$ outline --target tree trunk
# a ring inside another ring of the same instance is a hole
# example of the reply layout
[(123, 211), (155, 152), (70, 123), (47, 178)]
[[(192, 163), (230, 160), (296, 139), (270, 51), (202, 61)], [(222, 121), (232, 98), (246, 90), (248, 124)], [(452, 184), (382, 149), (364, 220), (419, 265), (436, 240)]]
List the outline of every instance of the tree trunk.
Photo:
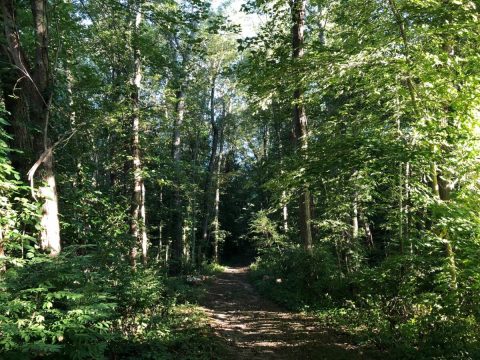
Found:
[[(437, 234), (442, 240), (445, 245), (445, 254), (447, 258), (448, 265), (448, 269), (450, 276), (450, 287), (455, 290), (456, 290), (458, 286), (457, 279), (457, 272), (455, 258), (455, 254), (451, 242), (448, 238), (448, 229), (437, 230)], [(438, 200), (443, 201), (449, 201), (450, 199), (451, 184), (447, 180), (438, 181), (438, 170), (435, 162), (433, 162), (431, 167), (432, 175), (432, 191), (434, 195)]]
[[(303, 104), (303, 89), (300, 84), (294, 92), (293, 98), (294, 104), (294, 111), (293, 120), (295, 141), (296, 147), (302, 154), (302, 156), (306, 156), (305, 152), (308, 145), (307, 119), (304, 105)], [(290, 3), (292, 19), (292, 52), (293, 60), (297, 61), (303, 57), (304, 53), (304, 32), (305, 12), (306, 0), (294, 0)], [(311, 198), (308, 185), (304, 183), (299, 196), (299, 222), (301, 241), (306, 251), (311, 253), (312, 249), (311, 214)]]
[(224, 144), (223, 129), (220, 129), (220, 146), (219, 153), (217, 158), (216, 183), (215, 193), (214, 210), (214, 218), (213, 222), (214, 226), (213, 237), (213, 259), (217, 264), (219, 260), (219, 235), (220, 229), (219, 216), (220, 194), (221, 179), (220, 178), (221, 171), (223, 159), (223, 148)]
[(366, 242), (367, 247), (372, 248), (374, 247), (373, 236), (368, 219), (366, 217), (363, 213), (360, 213), (360, 217), (363, 223), (363, 227), (365, 232), (365, 236)]
[[(288, 233), (288, 209), (287, 200), (286, 191), (282, 191), (282, 194), (281, 201), (283, 205), (282, 207), (283, 227), (284, 232), (287, 233)], [(283, 174), (283, 170), (281, 173)]]
[(183, 259), (184, 238), (183, 235), (183, 214), (182, 203), (183, 203), (180, 191), (181, 177), (181, 127), (183, 123), (184, 115), (184, 108), (185, 104), (183, 91), (180, 88), (176, 93), (175, 114), (173, 140), (173, 157), (175, 177), (175, 186), (173, 194), (173, 204), (174, 216), (173, 223), (174, 229), (172, 249), (172, 272), (177, 273), (181, 271)]
[(210, 218), (212, 202), (211, 200), (212, 196), (212, 188), (215, 169), (215, 163), (219, 139), (219, 127), (215, 119), (215, 76), (212, 81), (210, 96), (210, 120), (212, 131), (212, 144), (207, 171), (206, 179), (204, 189), (204, 198), (203, 213), (204, 215), (202, 227), (202, 237), (197, 254), (200, 264), (203, 259), (204, 252), (208, 244), (208, 233), (210, 222)]
[[(47, 4), (46, 0), (31, 0), (31, 7), (33, 18), (35, 41), (35, 67), (31, 68), (20, 43), (20, 38), (15, 21), (15, 10), (11, 2), (6, 0), (0, 0), (6, 43), (5, 54), (15, 71), (17, 79), (12, 84), (11, 79), (3, 80), (7, 98), (14, 94), (14, 100), (5, 101), (7, 109), (11, 115), (14, 130), (15, 142), (27, 156), (19, 166), (19, 171), (25, 172), (28, 167), (28, 162), (32, 163), (37, 161), (38, 166), (44, 165), (38, 172), (41, 185), (38, 192), (43, 203), (42, 208), (40, 242), (41, 248), (54, 256), (58, 255), (61, 251), (60, 232), (58, 213), (58, 203), (55, 178), (53, 168), (53, 153), (48, 135), (50, 105), (52, 100), (53, 80), (49, 73)], [(32, 182), (35, 172), (32, 167), (32, 172), (28, 174)], [(30, 134), (26, 131), (30, 127), (35, 129)]]
[[(288, 203), (287, 192), (284, 190), (282, 190), (281, 199), (280, 197), (280, 202), (282, 209), (283, 230), (285, 234), (288, 233), (289, 226), (288, 225)], [(283, 178), (285, 172), (284, 169), (284, 163), (283, 159), (284, 157), (282, 137), (281, 138), (280, 129), (275, 125), (276, 136), (278, 143), (280, 162), (280, 173)], [(272, 107), (272, 117), (275, 122), (275, 108), (273, 102)]]
[[(158, 229), (158, 246), (156, 260), (159, 262), (163, 244), (163, 228), (164, 226), (163, 219), (160, 219), (160, 221)], [(163, 189), (161, 186), (160, 188), (159, 203), (160, 207), (164, 206), (163, 205)]]
[(5, 254), (4, 242), (3, 233), (3, 228), (0, 227), (0, 273), (6, 271)]
[(359, 193), (355, 192), (353, 200), (352, 209), (352, 238), (355, 243), (358, 238), (359, 232), (359, 221), (358, 200), (358, 194)]
[(132, 197), (130, 230), (134, 243), (130, 251), (130, 257), (131, 265), (135, 268), (138, 249), (139, 245), (142, 250), (142, 260), (145, 265), (147, 261), (148, 240), (146, 232), (145, 195), (145, 189), (142, 171), (140, 141), (140, 106), (139, 95), (142, 76), (140, 51), (138, 45), (139, 28), (141, 23), (142, 17), (140, 5), (136, 4), (137, 8), (134, 31), (132, 42), (134, 61), (134, 72), (132, 80), (132, 91), (131, 95), (132, 105), (132, 145), (133, 173), (134, 179)]
[[(197, 218), (196, 214), (197, 210), (197, 200), (195, 192), (192, 197), (191, 206), (191, 251), (190, 249), (191, 260), (194, 265), (197, 259), (196, 256), (197, 252), (196, 243), (196, 230)], [(197, 162), (199, 146), (199, 133), (198, 129), (196, 130), (195, 143), (193, 153), (193, 170), (194, 168), (193, 179), (195, 183), (197, 180)]]

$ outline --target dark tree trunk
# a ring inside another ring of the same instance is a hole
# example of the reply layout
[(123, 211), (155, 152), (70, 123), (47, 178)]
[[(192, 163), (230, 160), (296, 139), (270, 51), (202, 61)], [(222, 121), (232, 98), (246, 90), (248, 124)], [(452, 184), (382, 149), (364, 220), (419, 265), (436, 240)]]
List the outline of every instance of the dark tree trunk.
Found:
[(211, 217), (212, 207), (213, 203), (212, 199), (213, 195), (212, 194), (213, 182), (219, 137), (219, 126), (216, 121), (215, 116), (215, 77), (212, 82), (210, 96), (210, 120), (212, 131), (212, 145), (209, 160), (204, 188), (204, 194), (203, 215), (204, 215), (202, 227), (202, 236), (197, 255), (200, 263), (203, 259), (208, 243), (208, 235)]
[[(47, 6), (47, 0), (32, 0), (31, 5), (36, 45), (35, 49), (34, 66), (31, 66), (21, 46), (19, 33), (15, 21), (15, 10), (11, 2), (6, 0), (0, 0), (6, 44), (2, 50), (4, 56), (15, 70), (11, 72), (17, 79), (10, 78), (2, 79), (4, 86), (5, 103), (10, 115), (15, 146), (24, 151), (25, 157), (14, 159), (14, 163), (22, 174), (35, 162), (37, 162), (29, 175), (32, 185), (35, 174), (41, 184), (38, 193), (43, 204), (42, 208), (40, 242), (41, 248), (49, 252), (53, 256), (59, 254), (61, 250), (59, 221), (58, 216), (58, 203), (53, 165), (53, 152), (48, 135), (50, 106), (52, 97), (53, 80), (49, 72)], [(28, 132), (27, 128), (33, 128), (33, 132)]]
[[(304, 156), (308, 145), (307, 117), (303, 103), (302, 104), (304, 91), (301, 84), (295, 90), (293, 96), (294, 103), (293, 120), (295, 144), (296, 149)], [(304, 54), (304, 32), (305, 12), (306, 0), (293, 0), (290, 4), (291, 8), (292, 22), (292, 54), (294, 62), (300, 60)], [(311, 197), (308, 185), (304, 184), (300, 190), (299, 201), (299, 223), (301, 240), (304, 247), (308, 252), (312, 251), (311, 211)]]

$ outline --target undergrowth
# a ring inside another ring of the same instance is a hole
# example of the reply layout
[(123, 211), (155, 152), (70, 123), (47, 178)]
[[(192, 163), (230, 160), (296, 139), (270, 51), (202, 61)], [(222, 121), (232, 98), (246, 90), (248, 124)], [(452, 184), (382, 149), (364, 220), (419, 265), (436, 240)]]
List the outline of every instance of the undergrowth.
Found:
[(201, 313), (192, 305), (203, 290), (187, 284), (184, 277), (169, 278), (160, 269), (138, 267), (134, 272), (125, 261), (115, 261), (112, 255), (95, 253), (78, 256), (78, 248), (70, 248), (57, 258), (38, 255), (32, 259), (8, 268), (0, 277), (0, 358), (5, 360), (42, 359), (207, 359), (217, 358), (219, 341), (212, 341), (212, 334)]
[[(458, 289), (458, 296), (452, 297), (450, 292), (439, 286), (430, 290), (428, 281), (441, 281), (423, 276), (431, 264), (425, 263), (414, 263), (411, 259), (397, 258), (365, 271), (340, 276), (328, 253), (319, 249), (310, 255), (295, 246), (281, 249), (265, 251), (251, 267), (250, 279), (263, 295), (291, 310), (307, 312), (317, 317), (320, 324), (333, 328), (350, 335), (353, 340), (360, 344), (373, 346), (388, 354), (389, 358), (408, 359), (480, 359), (480, 336), (479, 315), (466, 289)], [(460, 296), (460, 291), (464, 292), (464, 296)]]

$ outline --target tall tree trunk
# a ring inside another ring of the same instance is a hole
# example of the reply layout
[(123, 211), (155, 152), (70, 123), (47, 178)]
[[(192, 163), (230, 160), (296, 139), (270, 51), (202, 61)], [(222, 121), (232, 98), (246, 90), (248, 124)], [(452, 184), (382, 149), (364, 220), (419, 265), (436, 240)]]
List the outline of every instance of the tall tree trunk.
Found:
[(221, 171), (223, 159), (223, 150), (224, 144), (223, 127), (220, 131), (220, 138), (219, 142), (220, 144), (219, 153), (217, 158), (216, 181), (215, 195), (214, 206), (214, 218), (213, 222), (214, 226), (213, 237), (213, 259), (217, 264), (219, 260), (219, 234), (220, 230), (219, 215), (220, 196), (221, 178)]
[[(288, 233), (289, 226), (288, 225), (288, 203), (287, 192), (283, 189), (280, 200), (280, 203), (282, 208), (282, 212), (283, 228), (284, 233)], [(280, 162), (280, 173), (283, 178), (284, 172), (285, 174), (284, 167), (284, 162), (283, 160), (284, 156), (283, 147), (283, 143), (280, 130), (278, 126), (275, 126), (276, 136), (278, 143)], [(275, 122), (275, 107), (273, 102), (272, 107), (272, 117)]]
[[(442, 240), (445, 245), (445, 252), (447, 259), (447, 265), (450, 276), (450, 287), (455, 290), (456, 290), (458, 286), (457, 281), (457, 272), (455, 258), (455, 254), (451, 242), (448, 238), (448, 229), (444, 228), (436, 231), (437, 236), (439, 236)], [(437, 200), (444, 201), (450, 201), (450, 192), (452, 188), (450, 182), (443, 179), (439, 180), (438, 170), (435, 161), (431, 166), (432, 175), (432, 191)]]
[(4, 231), (2, 227), (0, 227), (0, 273), (6, 271), (5, 255), (4, 240), (3, 235), (3, 231)]
[(362, 221), (365, 234), (365, 238), (367, 247), (372, 248), (374, 247), (373, 236), (368, 219), (362, 211), (359, 215), (361, 220)]
[[(307, 118), (303, 101), (303, 95), (304, 91), (300, 83), (294, 91), (293, 99), (294, 103), (294, 109), (293, 122), (296, 147), (304, 157), (308, 146)], [(304, 31), (306, 0), (294, 0), (290, 2), (292, 21), (292, 54), (294, 62), (300, 60), (304, 54)], [(301, 240), (306, 251), (311, 252), (312, 248), (311, 215), (311, 198), (308, 185), (304, 184), (300, 192), (299, 199), (299, 223)]]
[(132, 197), (130, 230), (134, 243), (130, 251), (130, 260), (133, 267), (136, 265), (137, 249), (139, 245), (142, 250), (142, 259), (143, 263), (147, 263), (148, 240), (146, 232), (145, 195), (145, 189), (142, 171), (140, 141), (140, 104), (139, 95), (142, 76), (141, 67), (141, 56), (138, 44), (139, 29), (142, 21), (141, 6), (136, 2), (137, 10), (132, 41), (133, 54), (134, 58), (134, 72), (132, 80), (132, 91), (131, 95), (132, 107), (132, 145), (133, 173), (134, 179)]
[(408, 160), (405, 165), (405, 179), (404, 183), (405, 187), (405, 206), (404, 204), (405, 212), (405, 237), (408, 242), (410, 254), (413, 254), (413, 245), (410, 239), (410, 225), (411, 221), (410, 208), (410, 180), (411, 166)]
[[(191, 204), (191, 240), (190, 247), (191, 245), (190, 253), (190, 257), (193, 264), (197, 260), (196, 255), (197, 251), (196, 236), (197, 214), (197, 200), (196, 195), (197, 194), (193, 193)], [(193, 174), (193, 180), (196, 184), (197, 178), (197, 162), (199, 146), (199, 131), (197, 128), (196, 131), (195, 142), (193, 152), (193, 167), (194, 171)]]
[(215, 119), (215, 92), (216, 80), (213, 76), (210, 93), (210, 120), (212, 131), (212, 143), (204, 189), (204, 194), (203, 215), (204, 215), (202, 227), (202, 237), (197, 254), (200, 263), (203, 259), (204, 253), (208, 244), (208, 233), (210, 222), (210, 218), (212, 202), (211, 200), (212, 194), (213, 179), (215, 170), (215, 163), (219, 139), (219, 127)]
[[(281, 202), (283, 204), (282, 209), (283, 225), (283, 229), (285, 233), (288, 233), (288, 228), (289, 230), (288, 223), (288, 211), (287, 198), (286, 191), (282, 191)], [(283, 174), (283, 170), (281, 173)]]
[[(158, 261), (160, 260), (161, 250), (162, 252), (163, 240), (163, 228), (164, 226), (163, 219), (160, 219), (158, 230), (158, 247), (156, 259)], [(160, 208), (163, 207), (163, 189), (164, 188), (160, 187), (159, 202)]]
[(359, 233), (359, 221), (358, 200), (358, 194), (355, 190), (355, 192), (352, 205), (352, 238), (355, 244), (356, 240), (357, 241)]
[(183, 123), (184, 115), (184, 93), (180, 88), (176, 93), (175, 114), (173, 140), (173, 157), (175, 177), (175, 188), (173, 194), (174, 220), (174, 229), (172, 249), (172, 272), (177, 273), (181, 271), (183, 259), (184, 238), (183, 235), (183, 218), (182, 199), (180, 191), (181, 177), (181, 127)]
[(270, 130), (268, 125), (264, 125), (262, 137), (263, 143), (263, 156), (264, 162), (267, 161), (268, 153), (269, 155), (270, 136)]
[(43, 169), (41, 177), (44, 184), (39, 189), (40, 196), (44, 201), (42, 208), (41, 227), (41, 245), (42, 249), (50, 251), (51, 256), (55, 256), (59, 254), (61, 250), (60, 237), (60, 229), (58, 215), (58, 202), (55, 178), (53, 170), (53, 156), (50, 150), (43, 163)]
[[(14, 95), (15, 100), (6, 101), (6, 106), (12, 117), (12, 123), (15, 131), (14, 136), (18, 137), (15, 141), (26, 154), (32, 154), (23, 161), (36, 162), (29, 174), (32, 184), (36, 169), (39, 168), (38, 173), (41, 185), (38, 192), (43, 203), (42, 208), (40, 242), (41, 248), (49, 252), (53, 257), (61, 252), (60, 231), (58, 212), (58, 203), (53, 165), (53, 151), (48, 135), (50, 106), (52, 100), (53, 80), (50, 73), (48, 51), (47, 0), (31, 0), (31, 7), (33, 18), (35, 41), (35, 66), (31, 68), (20, 43), (20, 38), (15, 21), (15, 10), (11, 2), (7, 0), (0, 0), (1, 8), (3, 17), (4, 33), (6, 40), (6, 57), (15, 70), (11, 72), (16, 74), (17, 78), (13, 84), (8, 78), (4, 85), (7, 91), (6, 96)], [(20, 165), (19, 170), (23, 172), (27, 167), (25, 163)], [(29, 134), (26, 129), (30, 127), (36, 129)]]

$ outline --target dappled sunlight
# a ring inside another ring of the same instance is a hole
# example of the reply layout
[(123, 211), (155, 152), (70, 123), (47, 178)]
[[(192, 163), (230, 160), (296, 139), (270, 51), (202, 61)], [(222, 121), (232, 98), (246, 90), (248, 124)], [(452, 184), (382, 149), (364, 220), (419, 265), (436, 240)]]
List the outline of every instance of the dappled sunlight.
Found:
[(202, 302), (203, 309), (209, 316), (211, 324), (218, 336), (222, 337), (231, 348), (232, 356), (239, 359), (266, 359), (270, 358), (279, 359), (321, 359), (326, 357), (340, 359), (371, 358), (364, 356), (362, 349), (347, 342), (343, 335), (331, 329), (320, 326), (315, 318), (296, 313), (287, 312), (275, 304), (259, 296), (247, 280), (247, 268), (228, 268), (208, 286), (207, 293)]

